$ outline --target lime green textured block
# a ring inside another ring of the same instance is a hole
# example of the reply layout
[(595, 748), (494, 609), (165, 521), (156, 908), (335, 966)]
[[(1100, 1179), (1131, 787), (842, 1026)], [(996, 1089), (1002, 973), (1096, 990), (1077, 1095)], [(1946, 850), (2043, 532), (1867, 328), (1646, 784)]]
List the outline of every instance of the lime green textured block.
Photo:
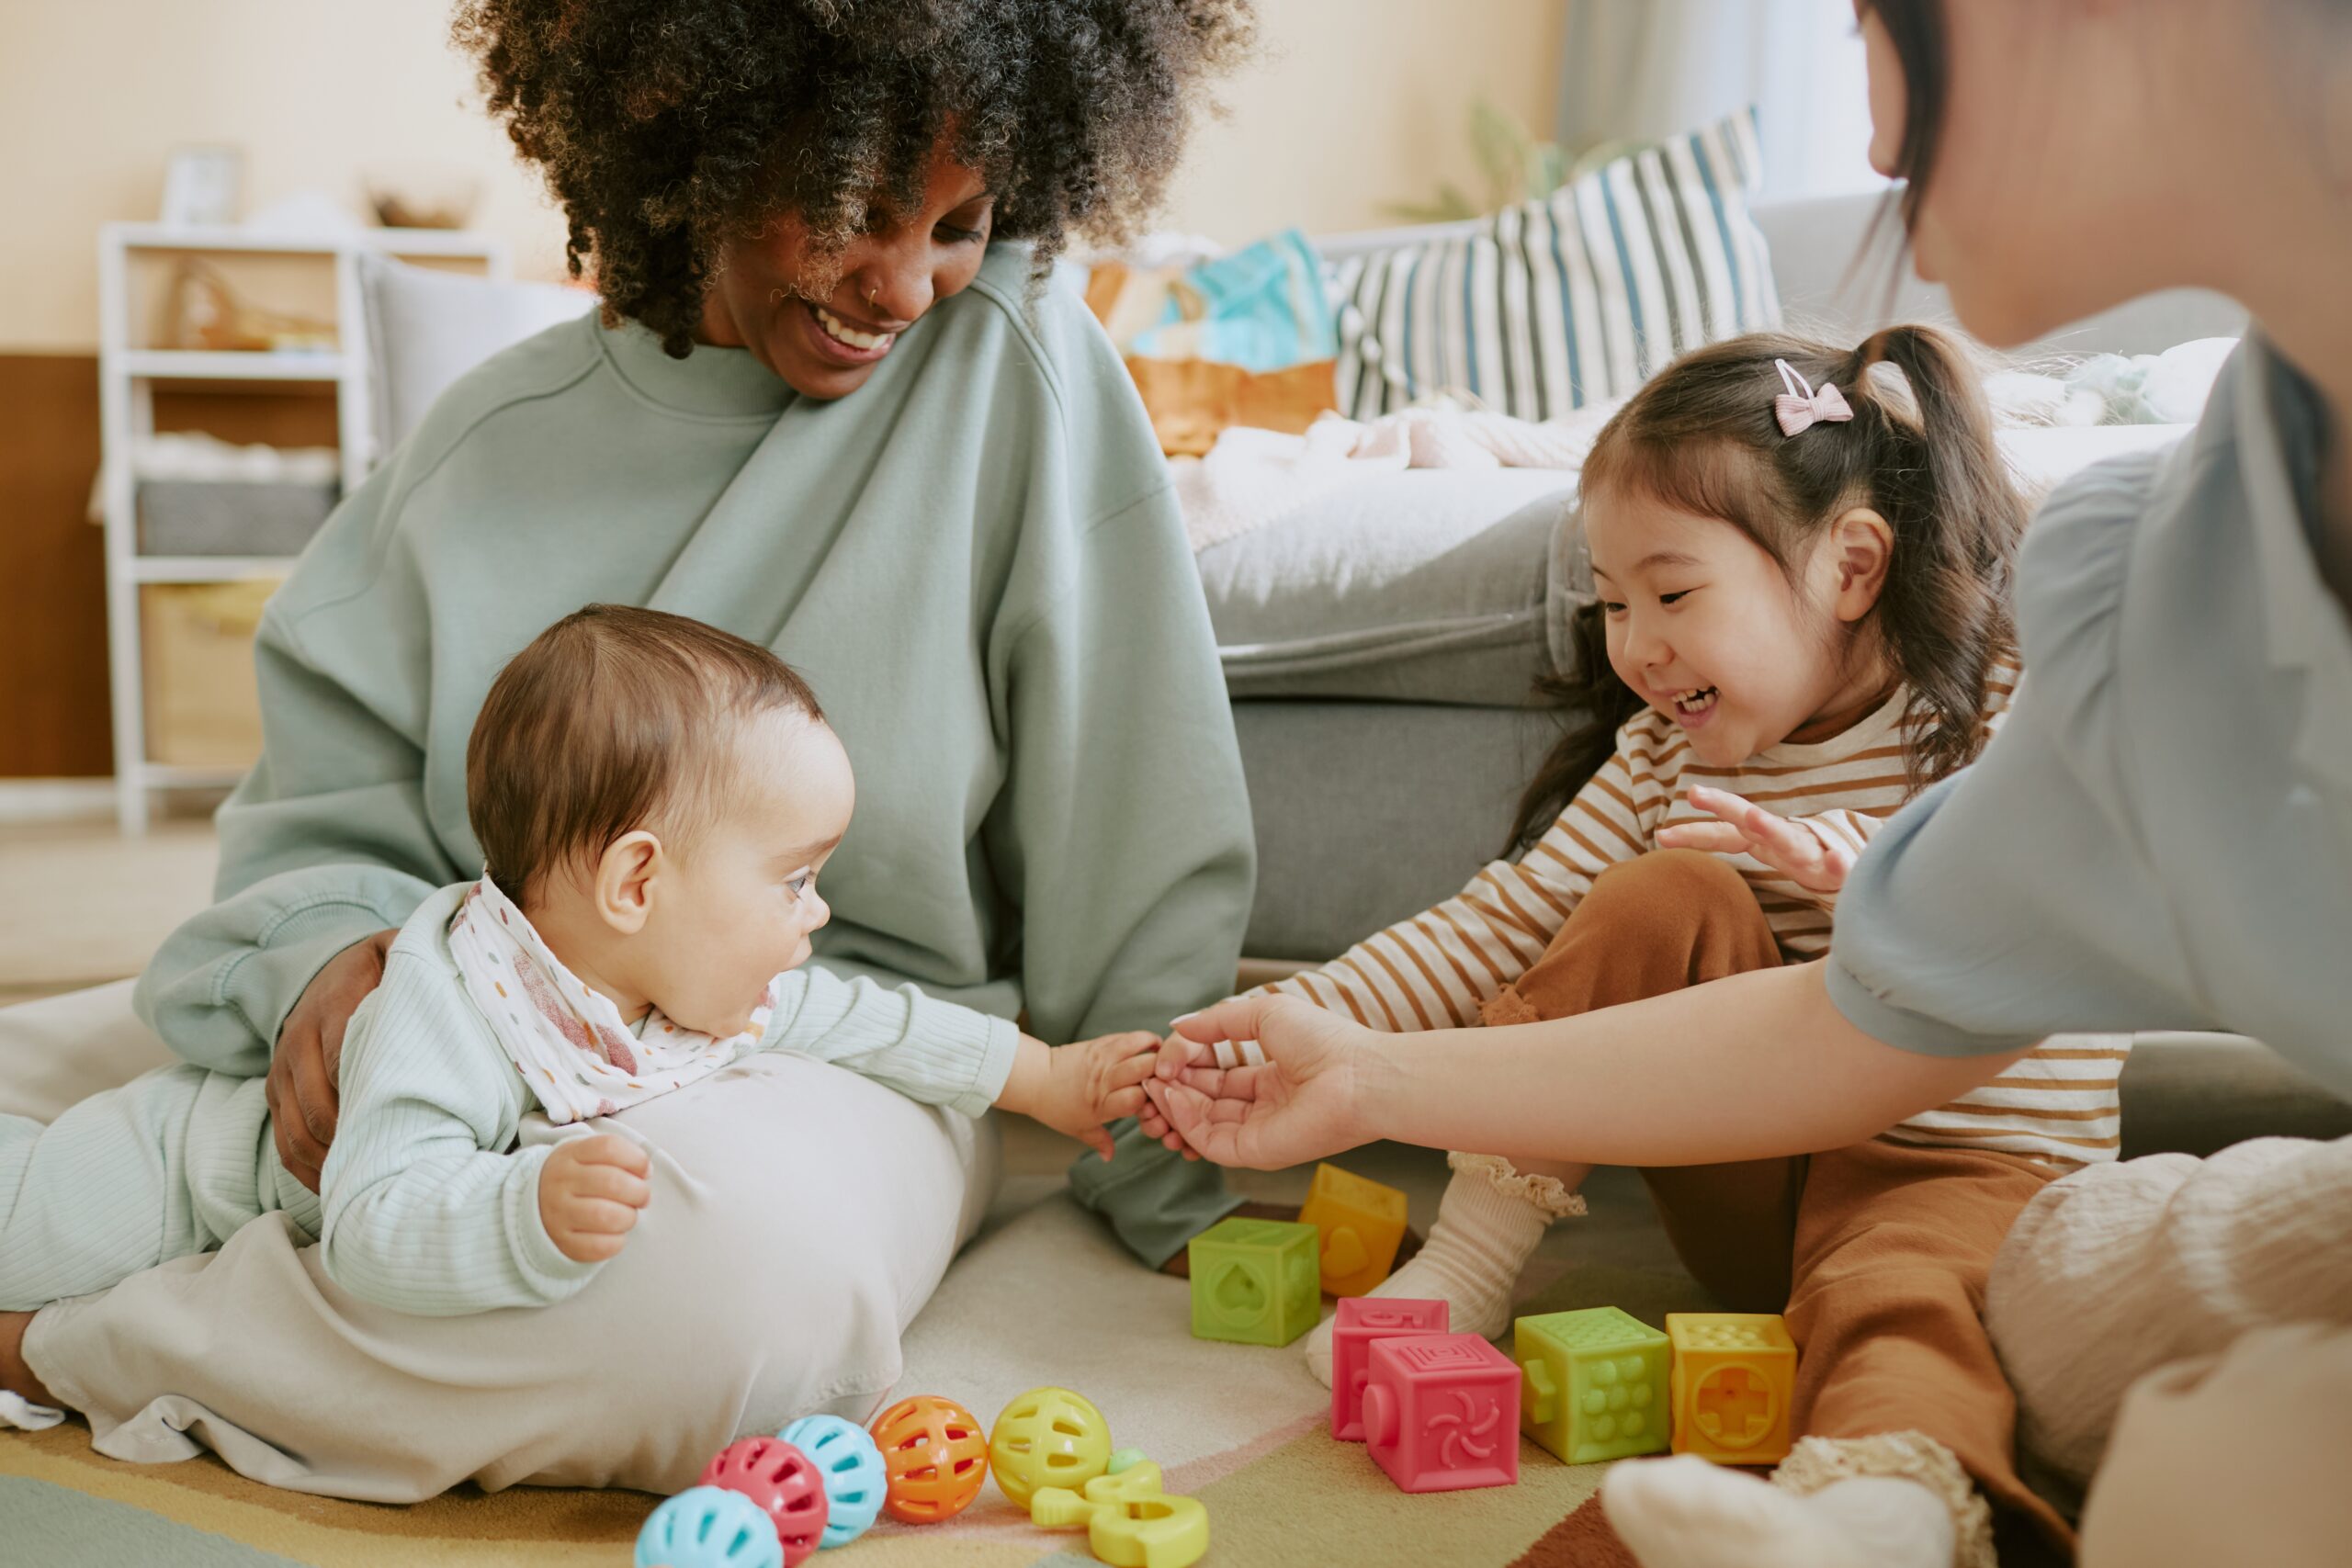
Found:
[(1582, 1464), (1667, 1450), (1671, 1437), (1671, 1342), (1668, 1336), (1614, 1307), (1600, 1307), (1518, 1318), (1514, 1333), (1515, 1355), (1522, 1370), (1521, 1426), (1530, 1438), (1568, 1463)]
[(1320, 1314), (1318, 1232), (1313, 1224), (1228, 1217), (1189, 1243), (1192, 1297), (1192, 1332), (1199, 1338), (1272, 1346), (1287, 1345), (1316, 1325)]

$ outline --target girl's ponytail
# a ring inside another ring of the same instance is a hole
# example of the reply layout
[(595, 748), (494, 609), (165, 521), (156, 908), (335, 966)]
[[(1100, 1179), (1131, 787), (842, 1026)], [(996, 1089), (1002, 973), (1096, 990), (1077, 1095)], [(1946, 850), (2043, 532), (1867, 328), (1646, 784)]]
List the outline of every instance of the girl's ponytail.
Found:
[[(1933, 328), (1904, 324), (1878, 332), (1856, 349), (1849, 384), (1883, 408), (1886, 453), (1870, 484), (1873, 503), (1895, 532), (1895, 557), (1874, 617), (1893, 664), (1914, 695), (1914, 711), (1925, 719), (1905, 752), (1915, 786), (1943, 776), (1972, 761), (1983, 745), (1981, 718), (1994, 663), (2015, 644), (2010, 601), (2013, 554), (2025, 522), (2026, 508), (1994, 439), (1992, 418), (1970, 353), (1951, 337)], [(1871, 372), (1883, 364), (1899, 372), (1909, 391), (1908, 409), (1883, 397)]]

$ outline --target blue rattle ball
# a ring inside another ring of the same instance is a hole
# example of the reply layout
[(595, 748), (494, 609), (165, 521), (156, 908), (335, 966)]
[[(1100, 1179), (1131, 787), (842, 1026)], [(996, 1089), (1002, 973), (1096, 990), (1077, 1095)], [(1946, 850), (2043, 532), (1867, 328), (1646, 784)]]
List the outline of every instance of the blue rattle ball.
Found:
[(783, 1568), (783, 1548), (773, 1520), (761, 1506), (741, 1493), (715, 1486), (696, 1485), (666, 1500), (647, 1519), (636, 1540), (635, 1568)]
[(825, 1549), (838, 1548), (856, 1539), (876, 1522), (887, 1494), (888, 1477), (882, 1455), (871, 1436), (857, 1425), (837, 1416), (819, 1415), (797, 1419), (777, 1432), (778, 1438), (797, 1448), (815, 1464), (825, 1487), (829, 1510), (820, 1546)]

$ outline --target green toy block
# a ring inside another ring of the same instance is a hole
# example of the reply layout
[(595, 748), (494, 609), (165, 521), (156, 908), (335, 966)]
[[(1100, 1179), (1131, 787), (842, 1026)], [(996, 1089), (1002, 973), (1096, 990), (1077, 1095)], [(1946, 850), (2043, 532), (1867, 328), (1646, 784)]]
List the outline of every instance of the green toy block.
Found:
[(1192, 1298), (1192, 1332), (1199, 1338), (1272, 1346), (1287, 1345), (1315, 1326), (1320, 1316), (1318, 1231), (1313, 1224), (1228, 1217), (1189, 1243)]
[(1567, 1463), (1581, 1464), (1667, 1450), (1670, 1440), (1672, 1359), (1670, 1337), (1611, 1305), (1516, 1319), (1514, 1358), (1522, 1368), (1521, 1424), (1525, 1434)]

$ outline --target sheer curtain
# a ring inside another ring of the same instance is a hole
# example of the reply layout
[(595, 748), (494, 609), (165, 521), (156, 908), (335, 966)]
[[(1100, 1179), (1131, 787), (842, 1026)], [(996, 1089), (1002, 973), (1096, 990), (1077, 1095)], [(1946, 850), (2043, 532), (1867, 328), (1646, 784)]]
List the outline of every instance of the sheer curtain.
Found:
[(1758, 111), (1767, 197), (1814, 196), (1878, 188), (1884, 184), (1868, 166), (1869, 118), (1862, 49), (1849, 0), (1568, 0), (1555, 135), (1573, 152), (1606, 141), (1661, 139), (1753, 103)]

